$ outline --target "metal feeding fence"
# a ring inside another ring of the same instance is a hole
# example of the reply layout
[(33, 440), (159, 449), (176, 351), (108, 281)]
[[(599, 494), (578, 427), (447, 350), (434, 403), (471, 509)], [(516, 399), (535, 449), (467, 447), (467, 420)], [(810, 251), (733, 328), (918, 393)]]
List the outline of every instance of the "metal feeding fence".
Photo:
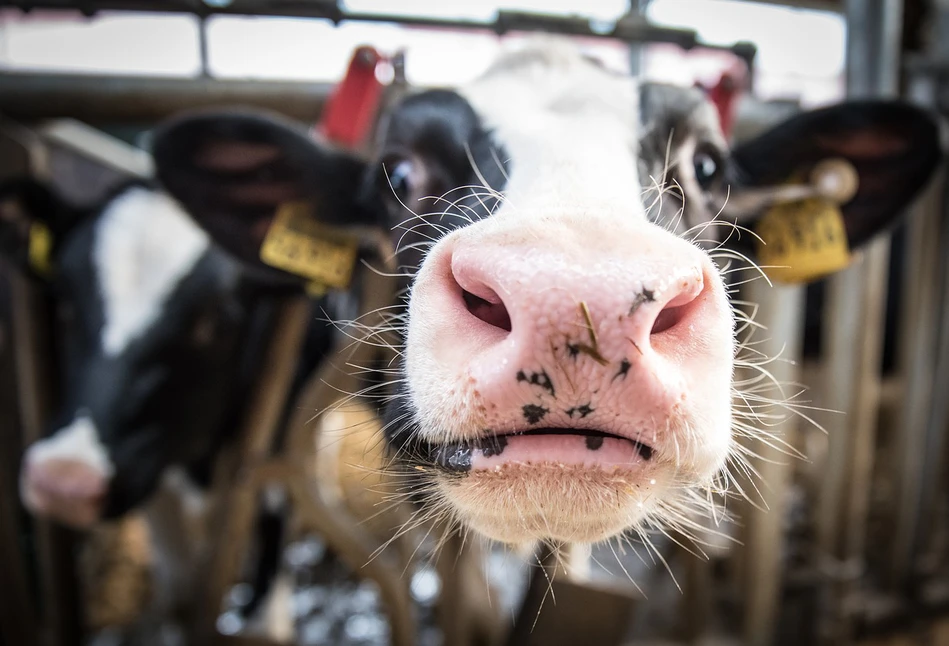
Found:
[[(779, 359), (767, 367), (777, 382), (808, 385), (795, 414), (775, 409), (780, 418), (767, 428), (780, 442), (754, 444), (752, 464), (761, 478), (750, 502), (732, 503), (737, 521), (714, 528), (736, 540), (711, 539), (704, 559), (670, 542), (663, 547), (670, 574), (634, 570), (648, 600), (625, 581), (594, 569), (554, 578), (556, 603), (544, 603), (550, 570), (534, 568), (527, 591), (513, 603), (516, 621), (501, 615), (480, 572), (487, 555), (453, 537), (434, 566), (441, 584), (434, 617), (444, 644), (707, 643), (711, 640), (748, 644), (949, 643), (949, 496), (946, 436), (949, 425), (949, 240), (943, 177), (936, 178), (893, 236), (879, 239), (846, 269), (815, 285), (769, 285), (762, 279), (742, 286), (741, 300), (757, 303), (756, 351)], [(357, 392), (362, 384), (358, 369), (390, 360), (377, 346), (352, 342), (372, 320), (341, 326), (331, 358), (293, 395), (291, 385), (309, 311), (303, 295), (281, 299), (258, 380), (241, 424), (240, 440), (220, 461), (212, 493), (209, 546), (197, 580), (202, 582), (187, 630), (194, 643), (267, 644), (265, 638), (220, 633), (222, 601), (242, 577), (263, 492), (276, 486), (291, 501), (293, 534), (317, 533), (351, 571), (375, 582), (392, 644), (419, 644), (419, 609), (410, 586), (416, 535), (375, 557), (382, 540), (360, 519), (334, 470), (328, 437), (347, 431), (349, 422), (330, 419), (341, 393)], [(0, 642), (7, 644), (78, 645), (84, 636), (73, 534), (28, 518), (19, 507), (16, 476), (21, 448), (40, 436), (56, 396), (55, 362), (48, 340), (48, 307), (35, 285), (7, 266), (2, 273), (0, 351), (0, 492), (0, 540), (6, 560), (0, 571)], [(122, 119), (150, 121), (193, 106), (252, 101), (312, 122), (325, 102), (328, 88), (293, 84), (225, 83), (206, 78), (174, 82), (176, 91), (155, 102), (165, 80), (79, 84), (73, 79), (0, 74), (0, 111), (25, 122), (40, 117), (78, 116), (100, 123)], [(1, 119), (0, 176), (33, 173), (85, 198), (130, 173), (148, 176), (150, 160), (70, 122), (25, 128)], [(848, 1), (848, 85), (851, 96), (904, 96), (943, 112), (949, 111), (945, 52), (911, 61), (900, 85), (900, 3), (895, 0)], [(691, 31), (656, 29), (635, 16), (605, 28), (586, 21), (502, 12), (493, 24), (347, 14), (331, 2), (90, 2), (81, 4), (85, 12), (113, 9), (307, 16), (344, 20), (373, 20), (491, 31), (552, 31), (638, 42), (672, 42), (687, 48), (703, 46)], [(360, 313), (367, 316), (392, 300), (391, 280), (362, 267), (354, 273)], [(381, 268), (388, 253), (372, 236), (363, 242), (369, 264)], [(75, 3), (29, 1), (20, 8), (67, 8)], [(740, 44), (729, 49), (752, 64), (754, 48)], [(797, 392), (788, 386), (763, 395), (779, 400)], [(556, 554), (536, 555), (550, 569)], [(50, 95), (71, 100), (50, 104)]]

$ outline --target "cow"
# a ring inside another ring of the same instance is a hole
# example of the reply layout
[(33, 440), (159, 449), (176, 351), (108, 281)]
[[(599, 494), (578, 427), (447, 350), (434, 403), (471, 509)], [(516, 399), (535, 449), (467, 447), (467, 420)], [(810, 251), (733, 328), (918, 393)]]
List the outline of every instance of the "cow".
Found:
[(46, 185), (26, 178), (0, 186), (8, 245), (4, 249), (6, 256), (24, 261), (29, 231), (39, 222), (51, 236), (50, 267), (44, 276), (54, 303), (54, 335), (62, 361), (61, 381), (62, 403), (51, 422), (49, 435), (27, 448), (22, 461), (21, 492), (26, 509), (76, 528), (86, 528), (103, 519), (116, 518), (141, 505), (154, 491), (169, 465), (195, 466), (218, 445), (220, 435), (235, 424), (235, 406), (252, 373), (241, 364), (254, 358), (250, 348), (237, 352), (251, 321), (253, 286), (242, 283), (241, 268), (216, 247), (169, 196), (136, 182), (118, 188), (101, 202), (87, 209), (72, 206)]
[[(200, 551), (186, 514), (195, 511), (200, 524), (214, 459), (225, 444), (235, 439), (243, 411), (241, 405), (254, 382), (273, 317), (274, 291), (212, 242), (173, 199), (148, 182), (123, 183), (90, 207), (75, 206), (46, 184), (28, 177), (0, 181), (0, 254), (34, 278), (49, 293), (61, 399), (43, 438), (26, 448), (21, 465), (21, 500), (30, 513), (81, 530), (140, 509), (149, 522), (156, 566), (154, 615), (163, 618), (186, 606), (193, 564)], [(299, 385), (329, 350), (334, 329), (324, 321), (331, 298), (315, 299), (296, 381)], [(259, 590), (244, 610), (249, 614), (259, 602), (278, 560), (282, 510), (264, 510), (258, 526), (263, 559), (256, 574)], [(38, 256), (36, 236), (45, 238), (45, 252)]]
[(729, 480), (719, 477), (737, 459), (735, 425), (756, 423), (734, 405), (737, 320), (723, 276), (723, 264), (737, 254), (720, 245), (760, 219), (768, 190), (800, 177), (825, 158), (844, 159), (856, 170), (859, 185), (840, 210), (851, 251), (887, 227), (924, 185), (941, 158), (937, 123), (927, 112), (897, 101), (849, 102), (798, 115), (730, 151), (713, 107), (699, 91), (644, 82), (607, 70), (569, 43), (542, 40), (503, 54), (480, 79), (458, 90), (436, 89), (412, 93), (387, 111), (373, 158), (365, 160), (332, 148), (277, 117), (235, 110), (185, 113), (160, 126), (152, 142), (158, 178), (215, 239), (250, 266), (260, 266), (258, 250), (276, 214), (286, 203), (307, 203), (313, 216), (344, 228), (350, 219), (390, 227), (407, 296), (392, 318), (400, 333), (399, 370), (384, 426), (394, 466), (407, 477), (406, 498), (463, 529), (503, 543), (595, 543), (646, 526), (660, 526), (707, 509), (710, 499)]

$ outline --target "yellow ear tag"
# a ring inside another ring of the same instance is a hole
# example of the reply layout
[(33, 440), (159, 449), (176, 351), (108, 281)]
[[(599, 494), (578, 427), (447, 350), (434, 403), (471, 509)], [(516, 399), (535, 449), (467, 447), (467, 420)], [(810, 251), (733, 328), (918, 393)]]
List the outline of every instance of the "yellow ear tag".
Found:
[(754, 228), (762, 240), (758, 242), (757, 256), (764, 272), (773, 280), (786, 283), (808, 282), (845, 268), (850, 262), (851, 257), (842, 214), (836, 203), (822, 198), (811, 198), (803, 200), (776, 204), (769, 209)]
[(312, 295), (320, 295), (330, 288), (345, 289), (350, 283), (358, 251), (358, 239), (342, 230), (321, 224), (312, 217), (310, 206), (304, 202), (294, 202), (281, 205), (265, 237), (260, 249), (260, 258), (265, 264), (309, 279), (306, 291)]
[(51, 254), (53, 243), (52, 233), (46, 225), (40, 222), (35, 222), (30, 226), (28, 244), (28, 259), (29, 265), (38, 275), (47, 276), (52, 272), (51, 258)]

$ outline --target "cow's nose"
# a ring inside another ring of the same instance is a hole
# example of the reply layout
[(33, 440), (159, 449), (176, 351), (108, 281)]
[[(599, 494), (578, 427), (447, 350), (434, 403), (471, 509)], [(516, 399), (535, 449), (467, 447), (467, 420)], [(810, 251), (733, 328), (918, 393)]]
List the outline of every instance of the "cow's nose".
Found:
[[(496, 250), (496, 257), (483, 248), (473, 253), (469, 250), (455, 251), (450, 260), (450, 278), (455, 284), (448, 289), (458, 293), (468, 314), (489, 327), (488, 333), (497, 340), (521, 329), (531, 330), (553, 320), (580, 317), (587, 330), (590, 342), (596, 342), (593, 315), (615, 317), (620, 324), (615, 331), (621, 328), (628, 340), (641, 350), (647, 348), (653, 335), (678, 333), (677, 329), (704, 288), (703, 268), (691, 258), (683, 259), (668, 257), (664, 271), (651, 262), (648, 274), (666, 276), (658, 280), (646, 281), (647, 272), (638, 271), (635, 262), (603, 272), (582, 263), (567, 267), (556, 250), (546, 254), (527, 251), (526, 262), (511, 256), (509, 250)], [(463, 328), (476, 324), (462, 319), (453, 323)], [(551, 267), (550, 271), (538, 271), (538, 267)], [(512, 320), (516, 320), (519, 329), (515, 331)]]
[[(678, 420), (687, 400), (708, 399), (727, 385), (706, 383), (716, 365), (730, 365), (731, 320), (721, 281), (709, 257), (693, 246), (657, 228), (630, 227), (605, 237), (582, 232), (570, 236), (559, 230), (513, 239), (509, 234), (460, 235), (433, 252), (412, 293), (409, 350), (424, 347), (426, 352), (409, 352), (407, 368), (419, 386), (461, 398), (466, 411), (475, 411), (463, 424), (466, 434), (498, 434), (550, 428), (622, 429), (624, 433), (650, 433), (649, 444), (661, 454), (664, 442), (653, 435), (668, 420)], [(463, 423), (442, 417), (434, 421), (441, 428), (458, 428)], [(437, 401), (418, 400), (419, 406), (437, 406)], [(692, 422), (676, 421), (680, 427)]]
[(656, 364), (682, 349), (701, 323), (701, 295), (706, 291), (705, 271), (699, 254), (666, 252), (659, 258), (572, 258), (560, 249), (530, 247), (518, 250), (483, 245), (476, 248), (460, 246), (453, 251), (445, 273), (446, 291), (455, 295), (455, 306), (440, 324), (455, 328), (453, 335), (469, 346), (471, 361), (543, 369), (550, 373), (559, 367), (566, 380), (590, 361), (600, 366), (614, 364), (658, 372)]
[(79, 529), (85, 529), (97, 522), (101, 517), (109, 480), (108, 475), (96, 466), (80, 459), (59, 458), (34, 459), (28, 455), (24, 465), (21, 482), (21, 493), (24, 505), (34, 514), (44, 516), (66, 525)]

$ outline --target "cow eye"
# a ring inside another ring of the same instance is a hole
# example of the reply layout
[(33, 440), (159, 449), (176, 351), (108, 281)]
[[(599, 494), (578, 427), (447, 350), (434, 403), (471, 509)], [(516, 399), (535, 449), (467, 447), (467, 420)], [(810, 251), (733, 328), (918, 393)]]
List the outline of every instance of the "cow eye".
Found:
[(693, 162), (696, 181), (703, 190), (708, 189), (719, 176), (721, 172), (721, 166), (720, 157), (716, 154), (707, 150), (698, 150), (693, 157)]
[(386, 177), (386, 190), (404, 204), (415, 188), (413, 184), (415, 167), (412, 161), (408, 159), (398, 159), (384, 165)]

